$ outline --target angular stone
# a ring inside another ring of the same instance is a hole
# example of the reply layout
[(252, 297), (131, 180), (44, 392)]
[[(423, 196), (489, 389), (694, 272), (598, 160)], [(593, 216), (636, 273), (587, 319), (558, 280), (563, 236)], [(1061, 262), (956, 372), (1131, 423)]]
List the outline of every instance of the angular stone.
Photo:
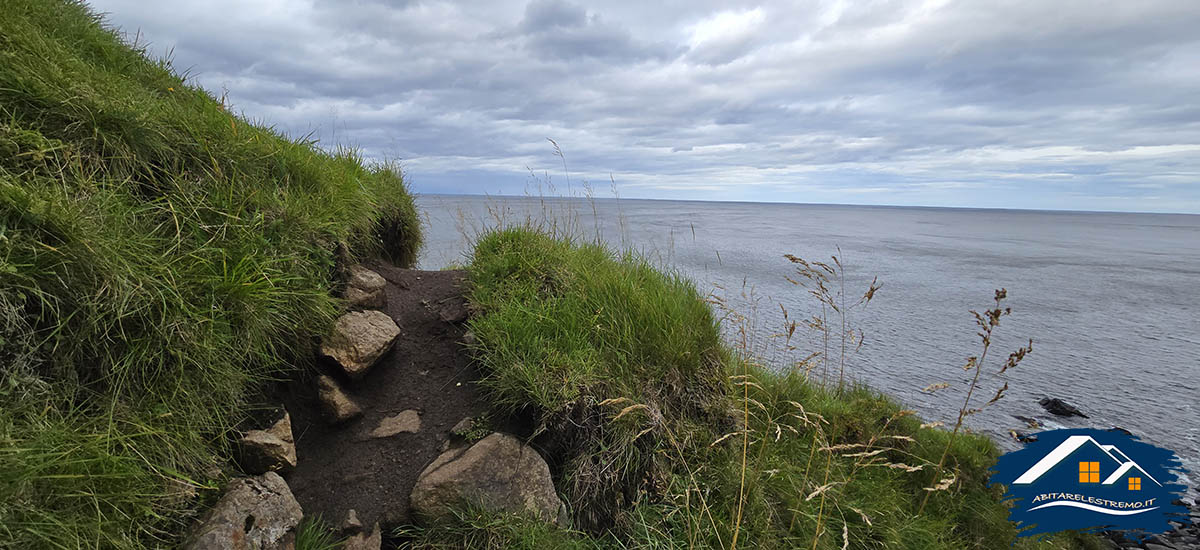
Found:
[(354, 418), (362, 414), (362, 409), (351, 399), (345, 394), (335, 380), (328, 376), (322, 375), (318, 377), (318, 396), (324, 408), (333, 418), (335, 422), (343, 422)]
[(296, 466), (297, 460), (294, 441), (291, 428), (290, 415), (285, 411), (284, 416), (267, 430), (250, 430), (240, 439), (240, 464), (245, 472), (253, 475), (262, 474), (270, 471), (289, 472)]
[(380, 526), (377, 522), (370, 533), (362, 533), (348, 537), (342, 547), (342, 550), (380, 550), (382, 545), (382, 538)]
[(348, 287), (345, 291), (343, 296), (350, 308), (381, 309), (386, 306), (386, 295), (384, 291), (377, 291), (369, 293), (353, 287)]
[(323, 341), (321, 348), (322, 354), (335, 360), (351, 378), (361, 378), (368, 370), (384, 353), (388, 351), (401, 331), (389, 316), (379, 311), (361, 311), (347, 313), (338, 319), (331, 334)]
[(409, 409), (395, 415), (383, 418), (378, 425), (368, 434), (372, 438), (384, 438), (393, 436), (402, 433), (415, 433), (419, 431), (421, 423), (419, 413), (415, 410)]
[(473, 418), (468, 416), (460, 420), (451, 430), (451, 434), (461, 436), (470, 432), (474, 427), (474, 422)]
[(349, 509), (347, 512), (345, 517), (339, 526), (340, 532), (344, 535), (352, 535), (361, 533), (363, 529), (363, 525), (357, 516), (357, 512), (353, 509)]
[(547, 522), (560, 523), (565, 520), (562, 513), (564, 506), (555, 491), (547, 465), (537, 452), (514, 437), (499, 433), (493, 433), (466, 449), (452, 449), (439, 456), (421, 472), (411, 494), (411, 508), (417, 517), (432, 521), (447, 514), (454, 504), (471, 503), (492, 511), (525, 514)]
[(350, 287), (357, 288), (367, 292), (371, 292), (385, 289), (386, 285), (386, 279), (377, 273), (360, 265), (350, 266), (348, 285)]
[(267, 550), (283, 550), (294, 548), (294, 531), (302, 518), (302, 510), (282, 478), (273, 471), (259, 476), (234, 480), (214, 507), (206, 513), (187, 543), (182, 547), (186, 550), (240, 550), (244, 549)]
[(439, 317), (443, 322), (452, 323), (460, 323), (464, 321), (468, 318), (469, 314), (465, 300), (456, 298), (449, 301), (443, 304), (439, 312)]
[(359, 265), (355, 265), (349, 268), (349, 278), (344, 296), (351, 307), (370, 308), (383, 308), (386, 304), (386, 280), (377, 273)]

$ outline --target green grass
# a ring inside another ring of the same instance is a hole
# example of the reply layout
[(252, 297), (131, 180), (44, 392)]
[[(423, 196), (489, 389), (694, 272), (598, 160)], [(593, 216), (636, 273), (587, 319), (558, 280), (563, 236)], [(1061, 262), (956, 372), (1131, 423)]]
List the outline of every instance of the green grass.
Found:
[[(799, 369), (774, 373), (724, 345), (711, 310), (691, 283), (629, 254), (615, 254), (600, 246), (549, 236), (532, 228), (509, 228), (480, 237), (471, 266), (472, 300), (481, 313), (470, 324), (479, 341), (476, 352), (495, 414), (532, 416), (541, 433), (538, 439), (556, 474), (556, 486), (571, 510), (576, 531), (556, 531), (468, 511), (457, 526), (435, 526), (416, 531), (413, 547), (451, 546), (475, 536), (486, 547), (532, 547), (529, 537), (567, 539), (561, 546), (641, 548), (899, 548), (922, 549), (1008, 548), (1016, 537), (998, 488), (984, 485), (998, 451), (986, 437), (961, 434), (950, 446), (946, 465), (957, 477), (946, 489), (935, 491), (923, 513), (917, 512), (925, 488), (935, 485), (933, 470), (950, 436), (945, 430), (924, 428), (914, 415), (878, 393), (861, 386), (837, 393), (806, 380)], [(1019, 548), (1074, 548), (1092, 545), (1088, 538), (1066, 535), (1042, 544), (1019, 540)]]
[(296, 529), (294, 545), (296, 550), (338, 550), (344, 547), (345, 543), (327, 522), (319, 516), (305, 516)]
[(168, 62), (148, 60), (143, 52), (124, 43), (81, 3), (53, 0), (1, 0), (0, 19), (0, 366), (0, 548), (132, 548), (173, 546), (196, 510), (216, 493), (227, 457), (227, 437), (257, 383), (305, 363), (314, 337), (324, 331), (339, 308), (331, 292), (340, 242), (356, 257), (382, 256), (404, 265), (413, 262), (421, 240), (415, 208), (400, 173), (393, 166), (368, 166), (348, 148), (329, 152), (231, 114), (226, 106), (173, 72)]

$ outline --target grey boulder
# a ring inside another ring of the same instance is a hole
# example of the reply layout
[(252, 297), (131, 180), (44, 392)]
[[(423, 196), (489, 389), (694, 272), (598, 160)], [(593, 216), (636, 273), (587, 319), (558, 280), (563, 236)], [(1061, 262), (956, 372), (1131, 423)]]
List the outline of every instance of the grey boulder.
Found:
[(267, 430), (252, 430), (243, 435), (239, 443), (240, 455), (239, 463), (246, 473), (256, 475), (270, 471), (287, 472), (296, 467), (297, 459), (291, 425), (290, 417), (285, 410), (283, 417)]
[(362, 532), (348, 537), (341, 548), (341, 550), (380, 550), (382, 545), (382, 536), (379, 524), (377, 522), (370, 533)]
[(321, 375), (318, 379), (318, 398), (326, 412), (332, 417), (335, 423), (343, 422), (354, 418), (362, 414), (362, 408), (345, 394), (336, 381), (329, 376)]
[(336, 321), (332, 333), (322, 342), (321, 349), (322, 354), (332, 359), (340, 365), (351, 378), (361, 378), (390, 348), (400, 333), (400, 329), (388, 315), (378, 311), (360, 311), (345, 314)]
[(359, 265), (355, 265), (349, 268), (349, 279), (343, 296), (351, 307), (366, 308), (383, 308), (386, 304), (386, 280), (377, 273)]
[(453, 506), (461, 504), (475, 504), (492, 511), (527, 515), (543, 521), (561, 524), (565, 523), (565, 508), (555, 491), (548, 466), (537, 452), (509, 434), (493, 433), (465, 449), (454, 449), (444, 452), (421, 472), (411, 494), (411, 508), (417, 517), (431, 521), (446, 517)]
[(205, 515), (187, 543), (182, 547), (186, 550), (282, 550), (294, 548), (295, 529), (303, 517), (301, 508), (282, 478), (273, 471), (260, 476), (238, 479), (231, 482), (225, 493)]
[(1046, 411), (1058, 416), (1078, 416), (1084, 418), (1089, 418), (1076, 407), (1058, 398), (1043, 397), (1039, 403)]

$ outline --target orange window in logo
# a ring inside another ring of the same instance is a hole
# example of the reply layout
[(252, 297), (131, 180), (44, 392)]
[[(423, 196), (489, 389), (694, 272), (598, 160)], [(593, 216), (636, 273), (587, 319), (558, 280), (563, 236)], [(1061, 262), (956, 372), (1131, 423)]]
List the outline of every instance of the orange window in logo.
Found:
[(1128, 489), (1133, 491), (1137, 491), (1141, 489), (1141, 477), (1130, 477), (1128, 480)]
[(1099, 462), (1087, 462), (1081, 461), (1079, 464), (1079, 483), (1099, 483)]

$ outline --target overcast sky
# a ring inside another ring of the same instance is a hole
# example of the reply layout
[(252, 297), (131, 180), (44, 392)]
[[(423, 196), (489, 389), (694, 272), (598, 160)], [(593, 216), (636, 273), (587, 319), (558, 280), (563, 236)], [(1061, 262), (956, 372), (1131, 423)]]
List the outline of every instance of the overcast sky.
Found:
[(872, 204), (1200, 212), (1200, 5), (1193, 0), (961, 1), (648, 2), (344, 0), (206, 1), (92, 0), (112, 25), (140, 34), (155, 56), (172, 51), (173, 65), (216, 96), (226, 92), (235, 109), (296, 136), (312, 133), (324, 143), (357, 145), (369, 158), (399, 158), (417, 192), (525, 194), (532, 170), (565, 189), (562, 165), (547, 137), (561, 145), (573, 186), (589, 180), (601, 196), (611, 194), (610, 175), (622, 197)]

